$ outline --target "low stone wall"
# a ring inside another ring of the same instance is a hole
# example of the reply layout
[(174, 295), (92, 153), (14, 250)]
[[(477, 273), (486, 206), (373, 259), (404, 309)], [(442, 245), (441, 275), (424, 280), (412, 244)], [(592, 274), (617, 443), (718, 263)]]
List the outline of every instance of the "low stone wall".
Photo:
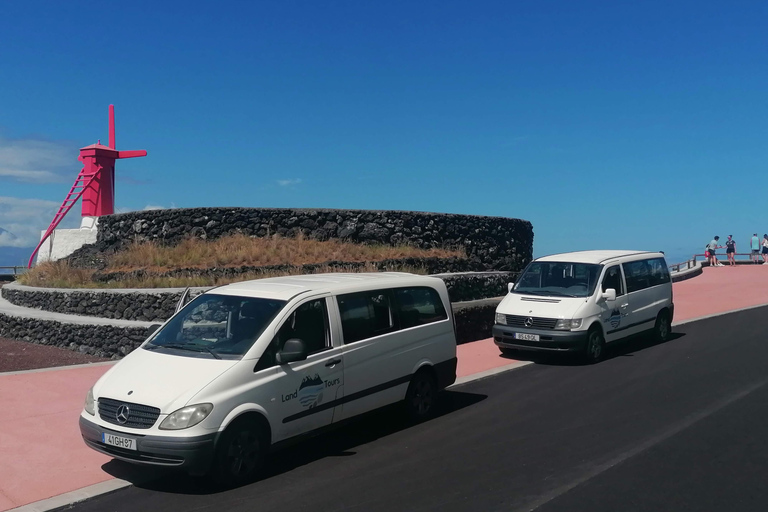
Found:
[(143, 327), (131, 328), (125, 328), (112, 326), (77, 324), (43, 320), (32, 318), (24, 318), (0, 314), (0, 337), (69, 349), (78, 352), (106, 358), (119, 359), (138, 347), (146, 339), (147, 329)]
[[(12, 316), (0, 313), (0, 337), (63, 348), (104, 358), (119, 359), (138, 347), (147, 337), (147, 327), (122, 327), (99, 325), (78, 324)], [(481, 301), (459, 303), (452, 306), (456, 320), (457, 342), (460, 344), (490, 337), (495, 309), (500, 299), (488, 299)]]
[(492, 336), (492, 329), (495, 319), (495, 312), (496, 308), (501, 301), (503, 297), (451, 304), (456, 322), (456, 329), (457, 343), (461, 344), (489, 338)]
[[(16, 283), (3, 286), (0, 290), (2, 297), (16, 305), (60, 313), (116, 319), (156, 322), (162, 322), (173, 314), (183, 289), (107, 289), (59, 289), (24, 286)], [(472, 273), (435, 274), (445, 281), (451, 302), (460, 302), (500, 296), (507, 293), (507, 283), (513, 281), (516, 276), (515, 272), (476, 272)], [(191, 295), (196, 296), (209, 288), (192, 288)]]
[[(140, 321), (161, 322), (172, 315), (184, 289), (150, 290), (112, 289), (108, 290), (88, 289), (72, 289), (72, 290), (30, 287), (13, 283), (3, 286), (0, 290), (3, 298), (16, 305), (60, 313), (115, 319)], [(190, 291), (194, 297), (209, 288), (195, 288)]]
[(335, 210), (327, 209), (212, 208), (193, 208), (143, 211), (99, 217), (98, 243), (81, 248), (68, 258), (72, 263), (87, 266), (98, 266), (104, 254), (117, 249), (122, 244), (136, 240), (151, 240), (173, 245), (189, 236), (212, 239), (236, 233), (257, 237), (264, 237), (276, 234), (292, 238), (300, 233), (309, 238), (323, 240), (335, 238), (358, 243), (409, 244), (422, 248), (464, 247), (468, 258), (473, 264), (472, 270), (520, 271), (532, 259), (533, 231), (530, 221), (509, 218), (405, 211)]
[(517, 279), (519, 272), (474, 272), (470, 273), (436, 274), (432, 277), (439, 277), (445, 282), (448, 289), (449, 297), (452, 303), (477, 300), (486, 298), (503, 296), (508, 293), (508, 283), (513, 282)]

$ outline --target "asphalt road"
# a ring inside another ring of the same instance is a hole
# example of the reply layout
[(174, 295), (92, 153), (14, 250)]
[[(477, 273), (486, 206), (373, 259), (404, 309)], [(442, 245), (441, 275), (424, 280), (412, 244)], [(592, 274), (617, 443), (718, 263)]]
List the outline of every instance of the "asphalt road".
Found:
[[(426, 510), (452, 511), (535, 510), (544, 512), (651, 511), (755, 511), (768, 509), (768, 308), (761, 308), (676, 327), (674, 339), (660, 346), (641, 339), (610, 350), (608, 359), (594, 366), (580, 366), (563, 359), (549, 359), (514, 371), (466, 384), (445, 394), (444, 414), (426, 423), (411, 427), (391, 411), (380, 412), (274, 455), (272, 474), (257, 483), (220, 493), (202, 480), (171, 474), (74, 506), (75, 511), (185, 510), (190, 511), (401, 511)], [(104, 468), (118, 476), (125, 476), (125, 465), (113, 461)]]

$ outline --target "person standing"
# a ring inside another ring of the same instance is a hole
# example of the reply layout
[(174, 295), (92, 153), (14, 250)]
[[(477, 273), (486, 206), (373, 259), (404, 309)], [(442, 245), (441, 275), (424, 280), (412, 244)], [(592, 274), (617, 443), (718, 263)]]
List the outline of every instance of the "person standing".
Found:
[(768, 234), (764, 234), (763, 240), (762, 243), (762, 252), (763, 262), (764, 264), (768, 264)]
[(724, 266), (717, 260), (716, 253), (716, 249), (721, 248), (718, 244), (719, 236), (715, 236), (707, 246), (709, 254), (708, 258), (711, 266)]
[(760, 245), (760, 241), (756, 233), (754, 233), (750, 241), (751, 245), (751, 258), (752, 262), (756, 264), (759, 263)]
[(727, 241), (725, 242), (726, 252), (730, 267), (736, 265), (735, 261), (736, 243), (734, 239), (733, 241), (732, 235), (728, 235)]

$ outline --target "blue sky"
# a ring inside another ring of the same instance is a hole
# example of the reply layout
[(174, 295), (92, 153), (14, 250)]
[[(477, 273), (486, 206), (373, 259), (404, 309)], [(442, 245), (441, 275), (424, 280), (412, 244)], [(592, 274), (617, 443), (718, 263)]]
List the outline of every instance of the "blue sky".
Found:
[[(0, 13), (0, 226), (17, 234), (17, 246), (45, 228), (78, 172), (77, 148), (107, 139), (107, 105), (116, 104), (118, 149), (147, 149), (148, 157), (118, 162), (117, 206), (122, 212), (150, 207), (238, 206), (397, 209), (517, 217), (533, 222), (536, 256), (568, 250), (607, 248), (663, 249), (675, 259), (700, 251), (713, 234), (733, 234), (743, 246), (753, 232), (768, 232), (767, 122), (768, 4), (764, 2), (699, 2), (434, 1), (182, 2), (3, 2)], [(78, 206), (68, 223), (77, 223)]]

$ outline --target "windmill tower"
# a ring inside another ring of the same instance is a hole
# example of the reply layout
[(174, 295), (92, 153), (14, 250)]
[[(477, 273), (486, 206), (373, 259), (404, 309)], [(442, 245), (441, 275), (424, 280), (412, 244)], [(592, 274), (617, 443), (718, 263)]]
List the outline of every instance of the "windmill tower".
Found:
[[(46, 231), (42, 233), (41, 240), (30, 256), (28, 267), (31, 267), (36, 254), (39, 262), (59, 259), (65, 257), (84, 245), (96, 242), (98, 216), (114, 214), (115, 196), (115, 163), (117, 159), (147, 156), (146, 150), (122, 151), (116, 150), (115, 133), (114, 106), (109, 105), (109, 146), (104, 146), (99, 142), (80, 149), (79, 160), (83, 163), (83, 167)], [(82, 198), (81, 212), (82, 220), (80, 229), (57, 230), (56, 228), (80, 198)]]

